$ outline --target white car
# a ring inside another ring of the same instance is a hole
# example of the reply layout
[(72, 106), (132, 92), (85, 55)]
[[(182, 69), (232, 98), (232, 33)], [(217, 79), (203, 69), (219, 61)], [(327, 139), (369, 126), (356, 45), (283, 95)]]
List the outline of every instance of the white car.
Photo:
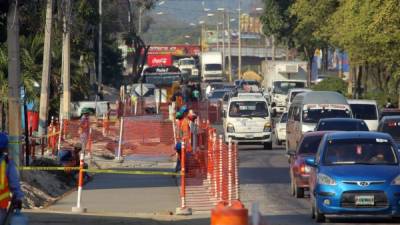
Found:
[(229, 100), (228, 106), (228, 110), (224, 112), (224, 119), (223, 126), (224, 128), (225, 140), (231, 139), (236, 142), (251, 143), (259, 143), (264, 145), (264, 149), (272, 149), (272, 140), (271, 119), (267, 103), (264, 97), (261, 95), (248, 95), (233, 97)]
[(275, 130), (275, 142), (277, 145), (281, 145), (283, 141), (286, 141), (286, 132), (287, 114), (288, 116), (287, 112), (284, 112), (279, 119), (280, 120), (276, 123)]
[(366, 124), (367, 124), (370, 131), (377, 131), (379, 123), (379, 113), (377, 103), (375, 100), (367, 100), (349, 99), (348, 102), (350, 106), (353, 113), (354, 118), (360, 119), (364, 120)]

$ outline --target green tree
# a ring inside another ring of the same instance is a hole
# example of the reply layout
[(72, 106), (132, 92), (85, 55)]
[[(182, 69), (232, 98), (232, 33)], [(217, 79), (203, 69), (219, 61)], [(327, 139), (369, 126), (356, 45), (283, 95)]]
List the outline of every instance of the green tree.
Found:
[(347, 83), (341, 79), (336, 77), (328, 77), (319, 83), (311, 87), (315, 91), (335, 91), (345, 95), (347, 91)]

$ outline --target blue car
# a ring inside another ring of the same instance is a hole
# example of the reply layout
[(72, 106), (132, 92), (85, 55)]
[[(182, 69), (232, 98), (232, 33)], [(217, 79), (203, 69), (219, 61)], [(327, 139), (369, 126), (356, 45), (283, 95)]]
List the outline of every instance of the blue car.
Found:
[(310, 189), (312, 216), (317, 222), (325, 222), (325, 215), (376, 215), (389, 216), (396, 219), (400, 216), (400, 175), (399, 154), (396, 146), (390, 135), (382, 133), (374, 132), (353, 131), (351, 132), (335, 132), (325, 134), (320, 143), (316, 157), (306, 159), (306, 164), (312, 167), (310, 174)]

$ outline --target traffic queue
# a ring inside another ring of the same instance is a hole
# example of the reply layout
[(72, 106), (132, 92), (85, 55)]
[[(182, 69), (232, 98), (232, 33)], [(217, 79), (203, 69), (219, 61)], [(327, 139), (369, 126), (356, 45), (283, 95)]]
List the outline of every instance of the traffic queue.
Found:
[(311, 216), (317, 222), (323, 222), (331, 216), (344, 215), (373, 215), (388, 216), (396, 219), (400, 219), (400, 153), (398, 145), (400, 141), (400, 110), (392, 108), (378, 109), (378, 104), (373, 100), (354, 100), (346, 99), (341, 93), (328, 91), (314, 91), (304, 88), (295, 88), (287, 90), (286, 109), (281, 115), (277, 115), (272, 109), (271, 104), (270, 91), (265, 91), (253, 82), (243, 80), (235, 82), (235, 87), (230, 89), (223, 85), (211, 84), (207, 95), (211, 98), (216, 95), (220, 96), (220, 102), (225, 140), (231, 139), (239, 143), (255, 143), (262, 144), (265, 149), (272, 149), (272, 141), (277, 145), (283, 145), (288, 156), (290, 180), (290, 193), (297, 198), (309, 196)]

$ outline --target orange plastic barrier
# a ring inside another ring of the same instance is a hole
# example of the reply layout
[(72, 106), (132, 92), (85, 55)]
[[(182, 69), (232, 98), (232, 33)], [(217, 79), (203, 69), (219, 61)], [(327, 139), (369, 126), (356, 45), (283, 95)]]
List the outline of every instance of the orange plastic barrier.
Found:
[(216, 206), (211, 212), (211, 225), (248, 225), (248, 211), (244, 206), (239, 200), (234, 200), (231, 205), (228, 202), (224, 201), (219, 202)]

